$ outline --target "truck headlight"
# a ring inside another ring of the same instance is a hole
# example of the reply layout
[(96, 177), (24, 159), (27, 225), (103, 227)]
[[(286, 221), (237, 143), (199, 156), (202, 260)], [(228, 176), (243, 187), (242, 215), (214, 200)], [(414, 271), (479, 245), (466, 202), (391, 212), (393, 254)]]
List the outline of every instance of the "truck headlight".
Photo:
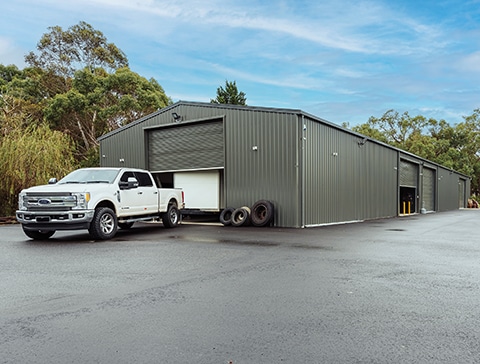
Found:
[(75, 209), (88, 209), (88, 203), (90, 200), (90, 193), (86, 192), (88, 193), (75, 193), (72, 195), (76, 196), (77, 202)]
[(18, 209), (23, 211), (27, 210), (27, 208), (25, 202), (25, 194), (23, 191), (19, 193), (18, 198)]

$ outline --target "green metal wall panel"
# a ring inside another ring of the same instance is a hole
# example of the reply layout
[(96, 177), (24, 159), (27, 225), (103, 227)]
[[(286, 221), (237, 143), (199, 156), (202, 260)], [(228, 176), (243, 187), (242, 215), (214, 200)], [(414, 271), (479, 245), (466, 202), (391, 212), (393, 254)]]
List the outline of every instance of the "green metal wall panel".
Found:
[(142, 168), (146, 168), (144, 147), (144, 131), (140, 128), (132, 129), (127, 132), (116, 134), (112, 137), (105, 139), (100, 142), (100, 166), (105, 167), (121, 167)]
[(438, 173), (438, 211), (447, 211), (457, 209), (459, 208), (459, 176), (454, 172), (439, 166)]
[(345, 222), (392, 216), (396, 216), (397, 160), (396, 152), (372, 141), (367, 141), (360, 137), (314, 121), (306, 121), (304, 135), (305, 197), (304, 195), (305, 214), (304, 218), (306, 226), (318, 225), (339, 222)]
[[(119, 166), (155, 169), (190, 169), (187, 164), (162, 166), (149, 155), (148, 144), (156, 144), (151, 128), (160, 126), (204, 122), (215, 118), (223, 120), (224, 166), (220, 187), (222, 207), (250, 206), (259, 199), (269, 199), (276, 205), (275, 226), (295, 227), (316, 225), (394, 216), (398, 213), (399, 184), (411, 185), (430, 199), (429, 187), (424, 185), (418, 186), (419, 167), (424, 162), (417, 157), (375, 141), (369, 140), (297, 110), (288, 110), (199, 103), (180, 102), (137, 121), (119, 130), (100, 138), (100, 162), (102, 166)], [(458, 192), (463, 188), (466, 197), (471, 184), (467, 177), (433, 164), (437, 172), (434, 178), (434, 204), (437, 211), (456, 209), (463, 198)], [(196, 135), (184, 135), (181, 139), (193, 146)], [(404, 170), (399, 162), (414, 164), (414, 169)], [(179, 121), (173, 118), (173, 112), (180, 116)], [(215, 152), (211, 158), (215, 160), (220, 154)], [(207, 144), (212, 142), (205, 140), (197, 144)], [(154, 154), (166, 152), (158, 149)], [(208, 167), (219, 164), (218, 160)], [(459, 183), (466, 187), (459, 188)], [(209, 159), (205, 154), (203, 160)]]
[(239, 113), (227, 112), (225, 119), (226, 145), (225, 181), (226, 201), (226, 206), (239, 207), (243, 205), (252, 206), (257, 200), (264, 199), (272, 201), (275, 206), (275, 226), (300, 227), (300, 209), (298, 196), (301, 188), (298, 184), (298, 158), (297, 117), (286, 113), (270, 112), (253, 112)]
[(459, 179), (458, 183), (459, 199), (458, 203), (459, 201), (458, 207), (460, 208), (464, 208), (466, 204), (465, 205), (466, 197), (466, 181), (463, 179)]

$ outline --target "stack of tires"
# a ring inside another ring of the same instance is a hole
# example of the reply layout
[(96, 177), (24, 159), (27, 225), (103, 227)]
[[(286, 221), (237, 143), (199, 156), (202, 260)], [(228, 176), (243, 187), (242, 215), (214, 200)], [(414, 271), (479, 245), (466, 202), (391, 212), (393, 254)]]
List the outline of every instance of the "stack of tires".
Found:
[(274, 211), (274, 207), (273, 203), (267, 200), (259, 200), (251, 207), (245, 206), (238, 208), (227, 207), (220, 213), (220, 222), (225, 226), (232, 226), (236, 227), (252, 225), (258, 227), (269, 226), (273, 221)]

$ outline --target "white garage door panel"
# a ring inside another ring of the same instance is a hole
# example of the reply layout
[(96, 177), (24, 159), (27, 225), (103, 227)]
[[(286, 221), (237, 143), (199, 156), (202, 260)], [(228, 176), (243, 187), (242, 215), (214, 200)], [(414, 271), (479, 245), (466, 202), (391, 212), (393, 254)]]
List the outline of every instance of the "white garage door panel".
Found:
[(190, 209), (215, 210), (215, 211), (219, 210), (219, 197), (220, 179), (218, 170), (212, 171), (180, 172), (174, 173), (174, 186), (177, 188), (182, 188), (185, 196), (185, 208)]

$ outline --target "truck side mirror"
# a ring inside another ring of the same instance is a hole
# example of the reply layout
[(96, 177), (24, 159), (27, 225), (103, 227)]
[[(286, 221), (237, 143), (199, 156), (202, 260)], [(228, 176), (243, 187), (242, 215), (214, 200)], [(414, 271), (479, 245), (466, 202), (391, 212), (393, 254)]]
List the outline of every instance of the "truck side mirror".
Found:
[(57, 178), (50, 178), (48, 182), (48, 184), (56, 184), (57, 182)]
[(130, 189), (137, 188), (139, 184), (136, 178), (134, 177), (128, 177), (128, 182), (120, 181), (119, 184), (120, 189), (124, 190), (125, 189)]

